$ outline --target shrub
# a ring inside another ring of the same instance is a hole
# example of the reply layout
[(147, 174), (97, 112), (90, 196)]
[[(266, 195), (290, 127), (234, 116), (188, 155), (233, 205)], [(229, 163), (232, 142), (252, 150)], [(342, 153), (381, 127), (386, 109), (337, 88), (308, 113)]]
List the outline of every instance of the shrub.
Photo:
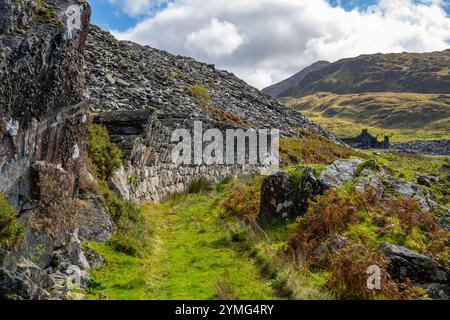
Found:
[[(406, 298), (407, 292), (401, 293), (399, 285), (390, 279), (386, 271), (387, 264), (383, 254), (375, 249), (361, 245), (349, 244), (333, 255), (327, 269), (331, 272), (327, 285), (338, 298), (343, 299), (395, 299)], [(367, 282), (369, 276), (367, 271), (370, 266), (378, 266), (381, 270), (381, 290), (372, 290), (368, 289)]]
[(46, 234), (55, 239), (67, 237), (67, 230), (75, 230), (76, 224), (77, 216), (81, 214), (92, 215), (92, 209), (78, 199), (74, 199), (61, 193), (60, 186), (56, 180), (48, 176), (42, 178), (39, 182), (39, 187), (41, 193), (39, 198), (31, 201), (34, 206), (34, 210), (27, 218), (27, 225), (34, 231), (44, 230)]
[(230, 124), (234, 126), (241, 127), (247, 126), (249, 123), (247, 120), (243, 119), (237, 115), (225, 110), (221, 108), (216, 107), (212, 110), (211, 114), (212, 118), (217, 121), (222, 123), (226, 123)]
[(188, 94), (194, 98), (197, 102), (199, 104), (204, 107), (209, 105), (210, 104), (212, 100), (208, 90), (206, 87), (199, 85), (193, 85), (187, 89)]
[(389, 199), (388, 204), (389, 211), (400, 219), (400, 224), (407, 235), (411, 234), (414, 228), (418, 228), (424, 231), (429, 232), (437, 232), (440, 228), (431, 213), (425, 212), (420, 208), (418, 203), (416, 199), (399, 197)]
[(103, 125), (91, 124), (88, 129), (88, 142), (87, 144), (89, 156), (93, 163), (96, 176), (102, 180), (106, 180), (111, 177), (122, 165), (121, 156), (122, 158), (122, 151), (113, 143), (111, 143), (107, 129)]
[(240, 182), (236, 185), (232, 185), (227, 193), (226, 198), (223, 204), (223, 207), (227, 213), (237, 216), (248, 222), (256, 222), (260, 209), (260, 203), (262, 179), (261, 177), (254, 177), (248, 181)]
[(0, 193), (0, 247), (11, 248), (22, 240), (24, 232), (24, 228), (19, 222), (17, 218), (17, 214), (15, 208), (9, 204), (7, 197), (4, 193)]
[(299, 220), (299, 231), (292, 235), (289, 241), (290, 247), (295, 253), (302, 253), (307, 260), (311, 260), (313, 250), (322, 242), (335, 233), (346, 230), (349, 224), (358, 222), (357, 209), (353, 200), (349, 197), (342, 197), (334, 190), (330, 190), (325, 195), (317, 197), (315, 202), (309, 209), (305, 216)]

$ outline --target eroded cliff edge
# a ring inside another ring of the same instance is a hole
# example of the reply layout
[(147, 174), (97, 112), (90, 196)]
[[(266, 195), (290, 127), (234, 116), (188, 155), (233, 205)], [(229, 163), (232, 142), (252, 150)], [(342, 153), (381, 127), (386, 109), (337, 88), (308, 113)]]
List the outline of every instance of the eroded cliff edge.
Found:
[[(7, 194), (10, 201), (15, 205), (26, 228), (23, 242), (8, 251), (0, 249), (0, 295), (29, 299), (41, 299), (59, 296), (64, 289), (56, 287), (72, 274), (86, 275), (88, 265), (83, 257), (76, 224), (68, 222), (67, 211), (51, 206), (63, 199), (71, 201), (77, 197), (80, 171), (86, 146), (86, 134), (89, 105), (83, 70), (83, 58), (90, 17), (90, 8), (85, 1), (72, 0), (20, 1), (0, 0), (0, 189)], [(60, 199), (54, 203), (51, 199)]]

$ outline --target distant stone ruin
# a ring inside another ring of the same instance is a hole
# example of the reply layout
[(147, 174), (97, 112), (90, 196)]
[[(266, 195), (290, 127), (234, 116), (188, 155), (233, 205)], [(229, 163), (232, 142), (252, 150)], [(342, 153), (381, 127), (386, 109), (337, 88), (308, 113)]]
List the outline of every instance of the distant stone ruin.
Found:
[(342, 139), (342, 141), (355, 148), (364, 149), (390, 149), (390, 138), (387, 136), (384, 137), (384, 141), (379, 141), (377, 136), (372, 136), (368, 131), (368, 129), (364, 129), (360, 135), (356, 137), (352, 138)]

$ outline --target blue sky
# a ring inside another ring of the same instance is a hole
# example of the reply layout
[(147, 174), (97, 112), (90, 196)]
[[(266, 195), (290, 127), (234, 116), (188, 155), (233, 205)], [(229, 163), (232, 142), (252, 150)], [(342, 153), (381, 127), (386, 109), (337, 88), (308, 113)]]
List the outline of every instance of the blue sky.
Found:
[(111, 32), (118, 38), (132, 41), (176, 54), (192, 57), (203, 62), (214, 64), (219, 68), (230, 71), (256, 87), (262, 88), (285, 78), (319, 60), (333, 61), (362, 54), (401, 52), (422, 52), (443, 50), (450, 47), (450, 0), (223, 0), (88, 0), (93, 8), (92, 22)]

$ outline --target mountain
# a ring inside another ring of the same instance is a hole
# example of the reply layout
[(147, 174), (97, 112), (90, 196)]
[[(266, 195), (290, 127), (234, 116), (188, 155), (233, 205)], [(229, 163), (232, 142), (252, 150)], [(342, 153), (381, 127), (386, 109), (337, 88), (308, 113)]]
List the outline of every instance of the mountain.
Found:
[(270, 96), (277, 98), (281, 96), (284, 92), (290, 89), (298, 86), (305, 77), (311, 73), (322, 69), (330, 64), (329, 62), (325, 61), (319, 61), (302, 70), (291, 77), (278, 83), (266, 88), (261, 91)]
[(307, 74), (305, 78), (297, 85), (290, 88), (281, 93), (278, 97), (293, 97), (297, 98), (320, 92), (328, 92), (340, 94), (371, 92), (403, 92), (426, 93), (450, 93), (450, 49), (441, 52), (421, 53), (403, 53), (362, 55), (355, 58), (343, 59)]

